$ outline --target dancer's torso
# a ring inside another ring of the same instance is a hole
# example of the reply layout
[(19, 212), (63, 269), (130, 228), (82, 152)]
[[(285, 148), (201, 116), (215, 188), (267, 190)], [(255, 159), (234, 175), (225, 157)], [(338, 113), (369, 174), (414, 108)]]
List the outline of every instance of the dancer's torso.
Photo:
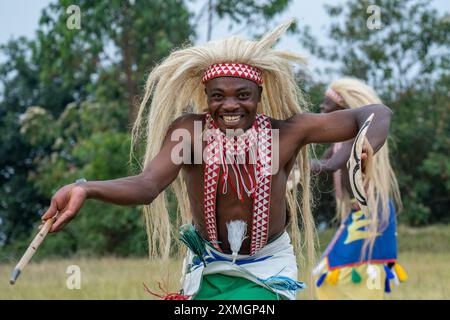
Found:
[[(279, 129), (279, 142), (280, 146), (279, 159), (279, 169), (277, 173), (272, 176), (270, 200), (269, 223), (269, 242), (283, 232), (289, 219), (285, 198), (287, 179), (294, 163), (298, 148), (293, 142), (293, 137), (289, 134), (287, 126), (283, 126), (284, 121), (272, 120), (272, 129)], [(229, 187), (226, 195), (220, 192), (222, 185), (219, 184), (217, 195), (217, 202), (216, 206), (217, 210), (216, 219), (218, 235), (218, 239), (221, 249), (226, 253), (230, 253), (227, 237), (227, 231), (226, 222), (233, 220), (243, 220), (247, 222), (247, 237), (244, 241), (239, 254), (249, 254), (250, 250), (251, 230), (253, 214), (253, 200), (245, 196), (243, 201), (239, 200), (236, 194)], [(204, 217), (204, 207), (203, 203), (204, 189), (204, 169), (205, 163), (201, 164), (183, 165), (183, 176), (186, 182), (187, 190), (193, 217), (193, 221), (196, 227), (205, 239), (207, 239)], [(195, 115), (196, 120), (202, 120), (204, 125), (204, 115)], [(236, 183), (235, 176), (231, 174), (230, 178)], [(202, 152), (207, 144), (203, 142)], [(221, 169), (220, 175), (223, 174)]]

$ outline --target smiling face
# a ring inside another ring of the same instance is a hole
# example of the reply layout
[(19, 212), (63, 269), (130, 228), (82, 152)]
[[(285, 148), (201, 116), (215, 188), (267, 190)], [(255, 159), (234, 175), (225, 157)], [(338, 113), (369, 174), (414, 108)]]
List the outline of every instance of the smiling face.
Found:
[(329, 97), (325, 97), (323, 101), (320, 105), (320, 112), (323, 113), (329, 113), (334, 111), (346, 109), (336, 103), (331, 99)]
[(220, 129), (246, 129), (250, 128), (254, 121), (256, 116), (257, 106), (261, 99), (262, 87), (258, 86), (255, 82), (246, 79), (233, 77), (218, 77), (207, 81), (205, 89), (210, 114)]

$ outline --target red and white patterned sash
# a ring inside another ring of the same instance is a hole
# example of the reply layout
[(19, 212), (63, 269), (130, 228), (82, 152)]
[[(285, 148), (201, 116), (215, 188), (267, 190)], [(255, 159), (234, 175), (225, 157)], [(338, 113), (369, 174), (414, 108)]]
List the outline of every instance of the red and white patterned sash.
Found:
[[(216, 220), (216, 201), (221, 165), (222, 167), (222, 194), (227, 193), (228, 181), (240, 200), (244, 201), (244, 191), (253, 201), (253, 218), (251, 236), (251, 256), (266, 245), (268, 238), (272, 160), (272, 135), (270, 119), (266, 115), (257, 114), (254, 125), (244, 133), (238, 136), (228, 136), (216, 126), (211, 116), (206, 114), (206, 141), (204, 179), (204, 211), (206, 228), (209, 241), (216, 249), (220, 250), (218, 243)], [(233, 170), (236, 180), (236, 186), (230, 177), (229, 168)], [(253, 177), (250, 171), (248, 166), (253, 167)], [(244, 169), (244, 175), (241, 171), (240, 163)]]

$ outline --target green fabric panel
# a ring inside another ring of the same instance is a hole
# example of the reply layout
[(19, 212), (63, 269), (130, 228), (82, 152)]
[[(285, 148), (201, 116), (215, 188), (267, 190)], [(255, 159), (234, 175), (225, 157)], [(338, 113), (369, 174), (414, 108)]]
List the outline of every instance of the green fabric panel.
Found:
[(211, 274), (203, 277), (201, 286), (199, 291), (193, 300), (277, 300), (282, 299), (277, 294), (245, 278), (229, 276), (221, 274)]

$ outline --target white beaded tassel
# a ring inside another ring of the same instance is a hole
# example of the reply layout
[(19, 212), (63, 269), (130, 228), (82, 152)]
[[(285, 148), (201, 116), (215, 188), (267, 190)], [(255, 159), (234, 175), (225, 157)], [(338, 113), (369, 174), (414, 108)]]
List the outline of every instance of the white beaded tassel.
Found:
[(243, 242), (246, 237), (247, 229), (247, 224), (245, 221), (241, 220), (234, 220), (226, 223), (228, 231), (228, 240), (232, 253), (233, 259), (232, 263), (233, 262), (234, 264), (238, 254)]

